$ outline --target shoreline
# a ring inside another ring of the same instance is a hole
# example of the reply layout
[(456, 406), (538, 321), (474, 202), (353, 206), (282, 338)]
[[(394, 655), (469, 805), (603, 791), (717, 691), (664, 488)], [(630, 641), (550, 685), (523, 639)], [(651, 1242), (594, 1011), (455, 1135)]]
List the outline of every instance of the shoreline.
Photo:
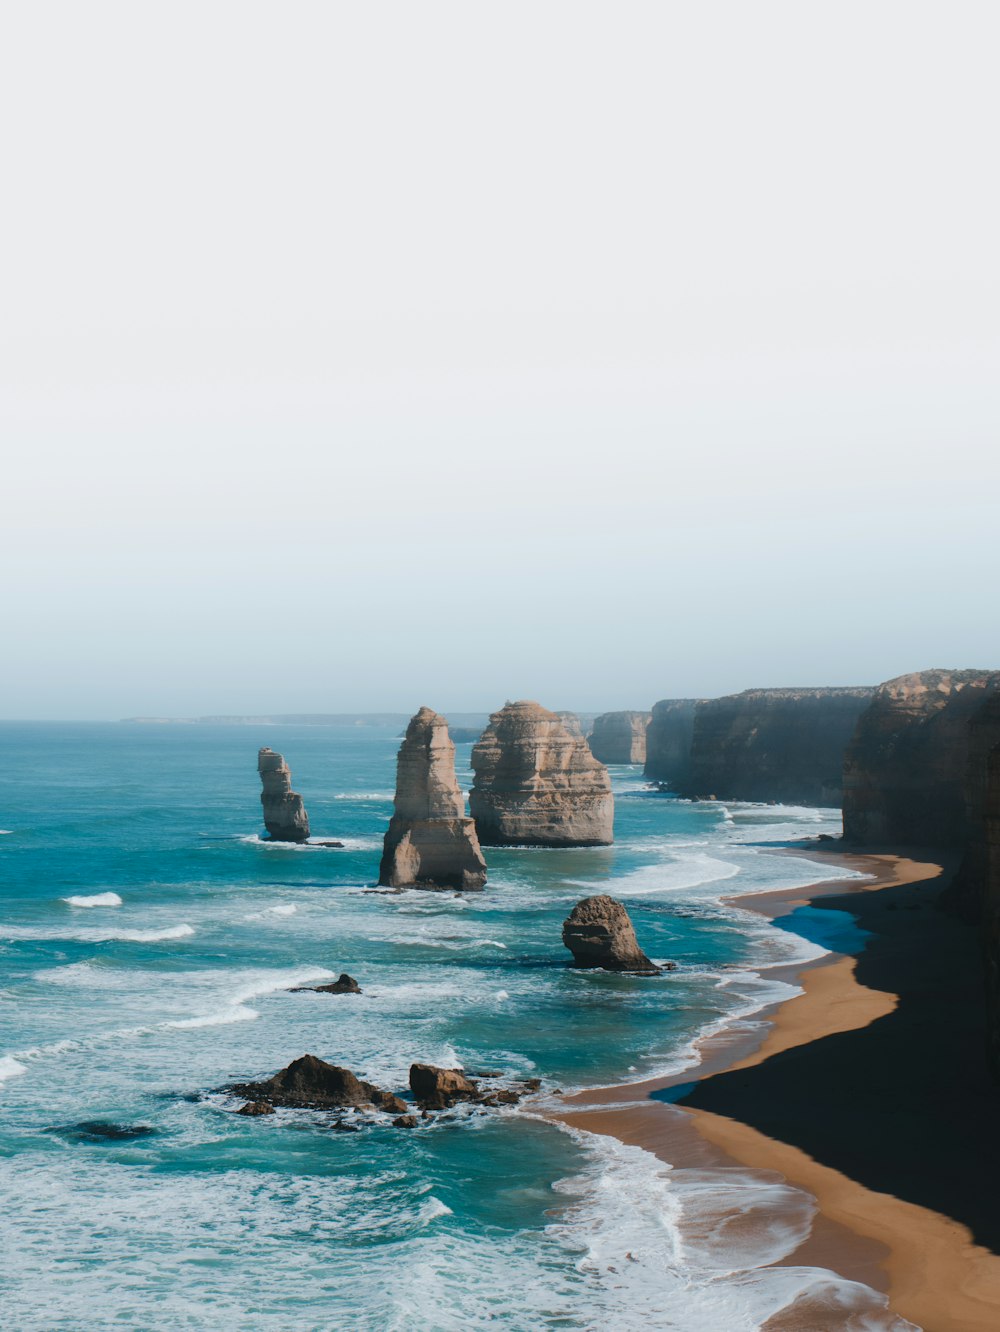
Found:
[[(811, 1082), (815, 1065), (828, 1052), (863, 1079), (868, 1072), (863, 1050), (846, 1048), (862, 1033), (907, 1022), (912, 999), (905, 987), (883, 986), (876, 954), (890, 950), (896, 970), (919, 970), (924, 962), (916, 946), (930, 932), (960, 965), (970, 945), (968, 929), (944, 916), (927, 925), (943, 871), (941, 861), (918, 861), (898, 852), (858, 854), (827, 843), (784, 848), (782, 853), (835, 863), (870, 876), (723, 899), (726, 903), (777, 920), (804, 906), (848, 911), (869, 936), (855, 953), (826, 952), (821, 958), (767, 971), (800, 986), (801, 994), (761, 1009), (748, 1021), (696, 1041), (700, 1062), (677, 1074), (565, 1095), (545, 1117), (569, 1128), (610, 1137), (643, 1148), (674, 1168), (735, 1166), (776, 1173), (813, 1197), (818, 1209), (808, 1238), (775, 1265), (824, 1268), (886, 1295), (891, 1313), (931, 1332), (990, 1332), (1000, 1325), (1000, 1256), (974, 1239), (971, 1227), (952, 1215), (859, 1178), (829, 1161), (866, 1154), (867, 1137), (828, 1112), (821, 1132), (787, 1132), (790, 1111), (773, 1110), (791, 1086)], [(823, 1315), (796, 1303), (767, 1324), (772, 1330), (810, 1325), (800, 1319)], [(974, 1150), (970, 1145), (965, 1166), (974, 1170)], [(779, 1132), (768, 1132), (770, 1118), (781, 1121)], [(879, 934), (871, 929), (876, 904)], [(935, 1149), (930, 1137), (923, 1151)]]

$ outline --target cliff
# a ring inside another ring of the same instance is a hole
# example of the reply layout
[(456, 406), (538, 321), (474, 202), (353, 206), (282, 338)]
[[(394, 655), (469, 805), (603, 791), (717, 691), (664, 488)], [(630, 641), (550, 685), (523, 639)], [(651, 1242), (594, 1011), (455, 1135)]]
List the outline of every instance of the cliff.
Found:
[(450, 738), (446, 718), (423, 706), (410, 722), (398, 754), (394, 811), (385, 839), (378, 883), (389, 886), (448, 887), (468, 890), (481, 889), (486, 880), (486, 868), (472, 818), (466, 817), (464, 799), (456, 780), (454, 763), (455, 747)]
[[(919, 845), (962, 848), (970, 837), (970, 720), (1000, 683), (1000, 673), (978, 670), (930, 670), (898, 677), (879, 686), (868, 708), (861, 717), (844, 760), (844, 838), (855, 845)], [(981, 787), (975, 798), (981, 809), (983, 797)]]
[(994, 1079), (1000, 1082), (1000, 743), (988, 752), (985, 765), (984, 800), (984, 854), (983, 937), (983, 950), (986, 996), (989, 1063)]
[(646, 729), (652, 715), (648, 712), (628, 711), (603, 713), (595, 719), (588, 743), (592, 753), (601, 763), (626, 764), (646, 763)]
[(676, 791), (689, 780), (694, 719), (697, 699), (667, 699), (654, 703), (646, 733), (645, 776)]
[(781, 688), (748, 690), (736, 695), (698, 702), (695, 708), (689, 773), (675, 785), (682, 795), (754, 801), (768, 801), (829, 806), (840, 804), (843, 758), (858, 718), (872, 698), (872, 688)]
[(270, 838), (277, 841), (304, 842), (309, 838), (309, 823), (302, 797), (291, 790), (291, 773), (282, 755), (266, 747), (260, 749), (258, 755), (258, 769), (262, 784), (261, 800), (265, 826)]
[(512, 702), (491, 716), (490, 724), (472, 750), (471, 762), (475, 777), (469, 805), (482, 845), (584, 846), (610, 844), (613, 840), (613, 799), (607, 769), (594, 758), (582, 736), (570, 733), (557, 715), (532, 702)]

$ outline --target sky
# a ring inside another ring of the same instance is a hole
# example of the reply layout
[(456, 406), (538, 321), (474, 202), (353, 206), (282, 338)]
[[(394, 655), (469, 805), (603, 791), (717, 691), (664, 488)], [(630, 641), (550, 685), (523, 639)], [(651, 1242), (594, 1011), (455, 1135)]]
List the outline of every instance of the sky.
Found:
[(1000, 667), (1000, 374), (1000, 180), (996, 167), (998, 9), (992, 3), (560, 0), (396, 3), (42, 3), (9, 8), (0, 49), (0, 438), (2, 454), (0, 717), (101, 719), (140, 715), (493, 708), (514, 697), (591, 712), (768, 685), (865, 684), (934, 665)]

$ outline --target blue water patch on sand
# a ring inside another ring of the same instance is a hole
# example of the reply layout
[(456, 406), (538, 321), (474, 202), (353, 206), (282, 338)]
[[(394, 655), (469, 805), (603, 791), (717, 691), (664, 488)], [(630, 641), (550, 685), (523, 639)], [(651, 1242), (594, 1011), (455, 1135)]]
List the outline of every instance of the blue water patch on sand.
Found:
[(795, 934), (831, 952), (856, 955), (863, 949), (872, 932), (862, 929), (850, 913), (843, 910), (804, 905), (773, 921), (778, 928)]

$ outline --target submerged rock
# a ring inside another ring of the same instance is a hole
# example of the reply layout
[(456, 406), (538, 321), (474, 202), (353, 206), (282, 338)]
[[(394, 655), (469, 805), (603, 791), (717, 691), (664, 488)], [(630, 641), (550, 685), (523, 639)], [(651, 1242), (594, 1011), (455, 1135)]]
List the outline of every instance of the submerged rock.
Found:
[(301, 795), (291, 790), (291, 773), (282, 755), (264, 746), (258, 752), (258, 769), (263, 787), (261, 798), (265, 826), (272, 841), (303, 842), (309, 838), (309, 823)]
[(628, 912), (621, 903), (608, 895), (596, 895), (583, 900), (577, 904), (563, 925), (563, 943), (573, 953), (574, 965), (578, 967), (656, 974), (661, 970), (640, 950)]
[(646, 732), (651, 718), (651, 713), (636, 711), (620, 711), (602, 714), (595, 719), (588, 743), (595, 758), (606, 764), (630, 764), (645, 763), (647, 750)]
[(406, 1113), (408, 1107), (400, 1098), (358, 1078), (348, 1069), (330, 1064), (308, 1053), (297, 1059), (270, 1079), (257, 1083), (235, 1084), (226, 1089), (256, 1101), (265, 1100), (277, 1105), (300, 1108), (329, 1108), (370, 1106), (397, 1114)]
[(445, 1069), (427, 1064), (415, 1063), (410, 1068), (409, 1083), (415, 1099), (423, 1109), (446, 1109), (460, 1100), (474, 1100), (479, 1095), (477, 1086), (458, 1069)]
[(466, 816), (464, 798), (458, 786), (454, 764), (455, 747), (450, 738), (446, 718), (423, 706), (410, 722), (398, 755), (394, 812), (385, 837), (379, 876), (379, 885), (478, 890), (486, 883), (486, 867), (473, 820)]
[(571, 734), (557, 715), (530, 701), (509, 703), (491, 717), (489, 725), (473, 749), (471, 761), (475, 776), (469, 804), (481, 843), (485, 845), (587, 846), (612, 844), (614, 801), (607, 769), (591, 753), (583, 736)]

